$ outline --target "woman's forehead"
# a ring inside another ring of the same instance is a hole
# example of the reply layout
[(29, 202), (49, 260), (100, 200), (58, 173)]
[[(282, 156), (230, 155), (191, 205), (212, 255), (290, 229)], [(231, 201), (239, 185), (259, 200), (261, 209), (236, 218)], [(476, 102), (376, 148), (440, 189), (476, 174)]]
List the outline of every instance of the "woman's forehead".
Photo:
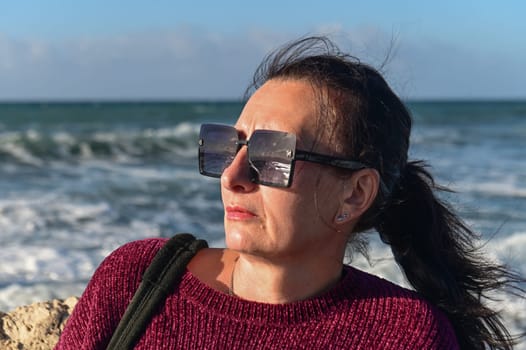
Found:
[(235, 126), (242, 136), (249, 137), (254, 130), (263, 129), (283, 131), (290, 132), (296, 134), (300, 143), (308, 147), (313, 145), (321, 130), (319, 130), (319, 110), (318, 103), (312, 85), (306, 82), (297, 80), (271, 80), (264, 84), (261, 88), (257, 90), (247, 102)]

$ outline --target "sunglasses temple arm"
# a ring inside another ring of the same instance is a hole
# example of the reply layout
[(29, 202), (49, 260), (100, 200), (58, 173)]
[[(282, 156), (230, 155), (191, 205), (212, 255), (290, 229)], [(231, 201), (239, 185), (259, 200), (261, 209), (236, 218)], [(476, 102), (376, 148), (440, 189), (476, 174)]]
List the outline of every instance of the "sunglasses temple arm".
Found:
[(329, 156), (316, 153), (297, 150), (295, 156), (295, 160), (301, 160), (320, 164), (329, 165), (341, 168), (357, 170), (369, 167), (360, 162), (355, 161), (346, 159)]

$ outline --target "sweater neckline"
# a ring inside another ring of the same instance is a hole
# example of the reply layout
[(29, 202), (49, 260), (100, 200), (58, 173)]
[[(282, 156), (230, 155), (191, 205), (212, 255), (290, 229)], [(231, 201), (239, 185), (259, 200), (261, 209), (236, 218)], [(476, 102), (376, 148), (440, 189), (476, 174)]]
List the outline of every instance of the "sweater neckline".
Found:
[(250, 301), (215, 290), (201, 281), (193, 274), (188, 269), (183, 276), (178, 289), (182, 297), (196, 305), (220, 316), (237, 319), (241, 321), (280, 325), (285, 325), (305, 322), (320, 318), (336, 309), (340, 309), (342, 303), (348, 303), (350, 294), (356, 293), (356, 270), (349, 266), (344, 266), (344, 276), (338, 283), (329, 290), (317, 296), (304, 300), (283, 304), (272, 304)]

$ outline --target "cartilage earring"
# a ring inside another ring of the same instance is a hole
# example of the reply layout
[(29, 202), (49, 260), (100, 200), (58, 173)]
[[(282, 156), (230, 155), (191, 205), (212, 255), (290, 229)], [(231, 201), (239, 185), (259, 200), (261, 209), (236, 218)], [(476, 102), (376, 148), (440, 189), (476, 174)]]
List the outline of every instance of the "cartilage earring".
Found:
[(342, 213), (336, 217), (336, 222), (342, 222), (348, 218), (349, 214), (346, 212), (344, 212)]

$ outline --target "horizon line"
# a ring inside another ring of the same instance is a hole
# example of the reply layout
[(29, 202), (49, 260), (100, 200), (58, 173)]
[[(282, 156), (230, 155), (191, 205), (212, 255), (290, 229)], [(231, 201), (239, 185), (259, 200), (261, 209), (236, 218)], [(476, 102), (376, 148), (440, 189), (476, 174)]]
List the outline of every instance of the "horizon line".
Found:
[[(245, 101), (240, 98), (31, 98), (23, 99), (25, 98), (4, 99), (0, 98), (0, 104), (106, 104), (129, 103), (161, 103), (241, 103)], [(526, 102), (526, 97), (426, 97), (424, 98), (417, 97), (413, 98), (402, 98), (403, 103), (424, 103), (457, 102), (461, 103), (472, 102), (504, 102)]]

